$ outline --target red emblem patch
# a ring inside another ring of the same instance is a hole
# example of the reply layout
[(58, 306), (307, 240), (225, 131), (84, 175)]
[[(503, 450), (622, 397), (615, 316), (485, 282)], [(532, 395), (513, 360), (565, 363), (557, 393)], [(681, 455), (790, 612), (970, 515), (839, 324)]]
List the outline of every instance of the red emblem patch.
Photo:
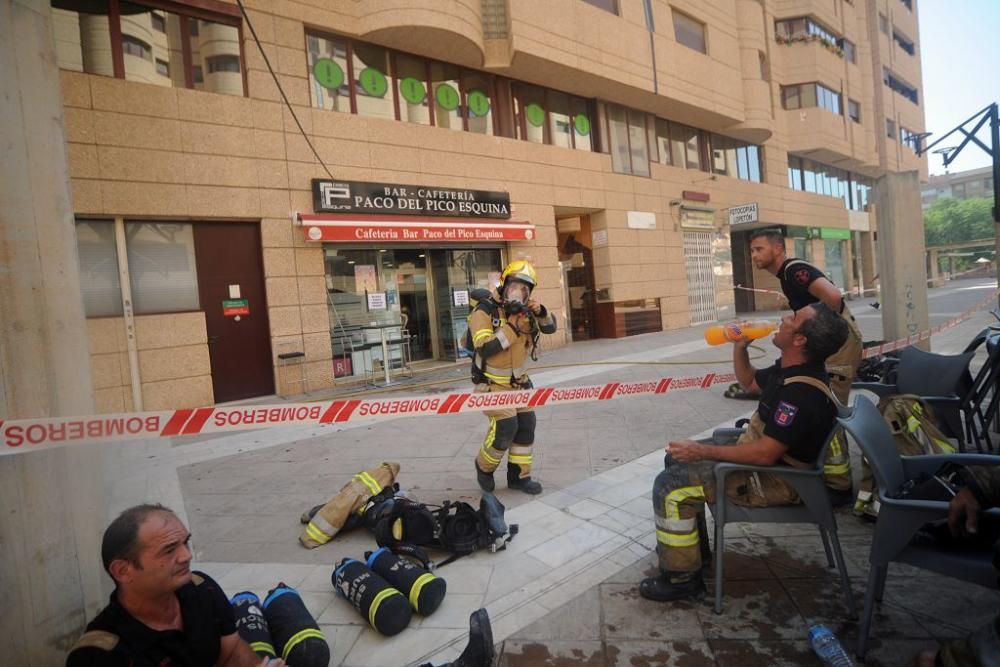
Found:
[(800, 284), (804, 285), (808, 283), (810, 275), (807, 269), (801, 269), (796, 271), (794, 275), (796, 281)]
[(791, 425), (795, 418), (798, 409), (799, 408), (784, 401), (781, 401), (778, 406), (774, 414), (774, 422), (780, 426), (787, 426)]

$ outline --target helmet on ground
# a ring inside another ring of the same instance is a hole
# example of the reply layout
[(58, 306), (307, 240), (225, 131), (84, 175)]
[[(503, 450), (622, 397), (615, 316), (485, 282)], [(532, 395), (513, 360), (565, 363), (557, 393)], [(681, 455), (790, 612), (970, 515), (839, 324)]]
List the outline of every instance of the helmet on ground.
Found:
[(506, 285), (509, 280), (517, 280), (527, 285), (532, 290), (537, 284), (537, 275), (535, 270), (531, 263), (526, 260), (516, 260), (509, 263), (501, 275), (501, 285)]

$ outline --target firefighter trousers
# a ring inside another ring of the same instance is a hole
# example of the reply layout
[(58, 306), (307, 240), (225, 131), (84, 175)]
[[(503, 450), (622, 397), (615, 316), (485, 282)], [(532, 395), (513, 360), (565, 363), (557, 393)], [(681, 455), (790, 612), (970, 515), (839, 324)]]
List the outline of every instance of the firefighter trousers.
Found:
[[(486, 435), (476, 457), (476, 465), (482, 472), (493, 473), (507, 453), (508, 464), (513, 464), (517, 468), (508, 467), (508, 477), (525, 478), (530, 477), (532, 465), (532, 448), (534, 441), (536, 417), (532, 408), (509, 408), (483, 411), (489, 423)], [(478, 384), (475, 389), (476, 393), (500, 392), (531, 388), (530, 380), (525, 377), (515, 389), (510, 386), (491, 383)]]
[[(830, 378), (831, 391), (844, 406), (848, 405), (850, 388), (862, 359), (863, 345), (861, 333), (853, 316), (845, 304), (842, 315), (848, 325), (848, 337), (843, 346), (826, 360), (826, 368)], [(851, 491), (852, 485), (849, 448), (846, 433), (841, 429), (830, 442), (824, 463), (824, 480), (830, 489), (838, 491)]]

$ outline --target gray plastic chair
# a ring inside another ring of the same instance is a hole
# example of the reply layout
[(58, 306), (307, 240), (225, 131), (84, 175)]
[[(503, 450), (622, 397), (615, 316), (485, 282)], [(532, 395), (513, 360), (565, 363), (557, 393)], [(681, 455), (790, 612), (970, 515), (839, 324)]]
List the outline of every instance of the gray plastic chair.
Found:
[[(917, 530), (927, 523), (948, 518), (948, 502), (892, 498), (904, 483), (923, 474), (933, 475), (947, 462), (963, 465), (1000, 465), (1000, 456), (962, 454), (901, 457), (898, 453), (891, 430), (873, 403), (865, 396), (857, 396), (849, 416), (839, 416), (838, 421), (853, 437), (869, 461), (878, 484), (880, 508), (869, 558), (870, 568), (856, 656), (863, 659), (870, 630), (875, 601), (882, 601), (889, 562), (900, 562), (941, 574), (993, 588), (997, 588), (997, 573), (992, 564), (992, 555), (989, 551), (948, 549), (932, 545), (911, 543)], [(990, 510), (989, 514), (1000, 519), (1000, 510)]]
[[(829, 567), (839, 569), (845, 603), (851, 619), (857, 619), (857, 612), (838, 536), (836, 520), (823, 477), (823, 464), (828, 446), (840, 427), (836, 425), (827, 436), (813, 469), (799, 469), (786, 466), (754, 466), (731, 463), (719, 463), (714, 468), (717, 492), (715, 505), (710, 505), (715, 521), (715, 613), (720, 615), (722, 608), (724, 548), (725, 544), (724, 530), (726, 523), (750, 522), (755, 523), (810, 523), (818, 525)], [(731, 503), (724, 493), (726, 475), (738, 471), (763, 472), (779, 476), (794, 488), (802, 500), (801, 504), (759, 508), (745, 507)], [(719, 429), (712, 434), (715, 439), (729, 439), (740, 434), (741, 429)], [(839, 410), (846, 411), (842, 405)]]

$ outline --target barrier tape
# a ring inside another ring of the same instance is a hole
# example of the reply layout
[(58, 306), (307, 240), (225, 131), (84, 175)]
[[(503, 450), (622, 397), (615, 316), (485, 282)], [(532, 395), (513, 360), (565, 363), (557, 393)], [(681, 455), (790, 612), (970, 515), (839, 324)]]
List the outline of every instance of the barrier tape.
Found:
[(425, 416), (479, 412), (490, 409), (537, 407), (611, 400), (615, 398), (663, 394), (684, 390), (705, 389), (717, 384), (727, 384), (737, 381), (734, 374), (709, 373), (705, 375), (627, 383), (614, 382), (596, 385), (483, 393), (459, 392), (441, 395), (362, 399), (341, 399), (323, 402), (231, 407), (213, 407), (77, 417), (0, 421), (0, 456), (75, 444), (99, 442), (120, 442), (133, 440), (234, 432), (286, 425), (314, 425), (337, 424), (361, 420), (381, 420), (404, 416)]
[(968, 319), (976, 312), (984, 308), (997, 299), (999, 291), (995, 291), (958, 316), (924, 331), (912, 334), (912, 335), (865, 349), (861, 358), (866, 359), (907, 347), (921, 341), (927, 340), (938, 333), (958, 325)]
[[(624, 383), (616, 382), (594, 385), (484, 393), (469, 392), (392, 398), (342, 399), (320, 402), (228, 407), (211, 407), (73, 417), (0, 421), (0, 456), (77, 444), (126, 441), (246, 431), (277, 426), (338, 424), (362, 420), (378, 421), (403, 416), (427, 416), (476, 412), (504, 408), (529, 408), (610, 400), (614, 398), (665, 394), (669, 392), (709, 388), (717, 384), (728, 384), (736, 381), (736, 374), (709, 374), (677, 378), (669, 377), (640, 382)], [(925, 331), (865, 350), (864, 359), (915, 344), (962, 322), (997, 297), (992, 294), (959, 316)]]

